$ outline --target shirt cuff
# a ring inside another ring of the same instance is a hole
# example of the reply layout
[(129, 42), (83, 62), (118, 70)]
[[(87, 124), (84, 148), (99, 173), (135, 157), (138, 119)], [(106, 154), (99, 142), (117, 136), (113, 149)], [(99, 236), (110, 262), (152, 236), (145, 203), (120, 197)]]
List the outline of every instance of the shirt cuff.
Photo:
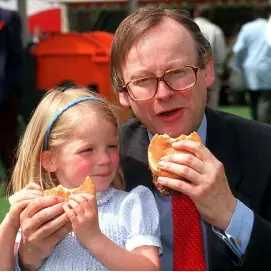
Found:
[(254, 214), (252, 210), (250, 209), (240, 201), (237, 198), (237, 206), (235, 210), (229, 225), (225, 231), (225, 233), (228, 239), (237, 246), (240, 251), (244, 254), (246, 250), (251, 234), (254, 221)]
[(159, 248), (159, 254), (162, 254), (162, 249), (161, 242), (159, 238), (151, 235), (138, 235), (134, 237), (133, 237), (127, 241), (125, 246), (128, 251), (131, 251), (138, 247), (143, 246), (154, 246)]

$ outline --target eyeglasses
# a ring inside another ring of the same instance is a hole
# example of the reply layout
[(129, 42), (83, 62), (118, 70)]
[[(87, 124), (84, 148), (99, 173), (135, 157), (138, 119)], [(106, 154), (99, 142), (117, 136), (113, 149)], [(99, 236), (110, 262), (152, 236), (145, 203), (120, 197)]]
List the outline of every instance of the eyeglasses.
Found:
[(145, 77), (134, 79), (127, 83), (123, 88), (122, 92), (127, 92), (131, 99), (135, 101), (141, 101), (149, 99), (155, 96), (157, 92), (159, 82), (162, 81), (171, 89), (175, 91), (181, 91), (189, 88), (195, 85), (197, 81), (197, 74), (198, 68), (190, 65), (186, 65), (179, 68), (173, 69), (167, 71), (160, 77)]

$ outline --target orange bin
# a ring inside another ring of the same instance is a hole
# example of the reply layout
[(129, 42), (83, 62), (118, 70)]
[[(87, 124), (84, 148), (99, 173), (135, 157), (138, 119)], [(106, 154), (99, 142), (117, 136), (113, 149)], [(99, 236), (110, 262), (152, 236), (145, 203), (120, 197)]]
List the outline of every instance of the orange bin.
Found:
[[(99, 94), (115, 104), (118, 104), (118, 100), (115, 93), (112, 91), (110, 76), (110, 49), (113, 37), (113, 34), (99, 31), (95, 31), (81, 34), (74, 32), (57, 34), (50, 37), (39, 42), (32, 51), (32, 54), (36, 56), (36, 88), (40, 90), (46, 90), (56, 86), (64, 82), (71, 81), (82, 86), (94, 88)], [(129, 117), (129, 113), (125, 112), (121, 118), (123, 121)]]

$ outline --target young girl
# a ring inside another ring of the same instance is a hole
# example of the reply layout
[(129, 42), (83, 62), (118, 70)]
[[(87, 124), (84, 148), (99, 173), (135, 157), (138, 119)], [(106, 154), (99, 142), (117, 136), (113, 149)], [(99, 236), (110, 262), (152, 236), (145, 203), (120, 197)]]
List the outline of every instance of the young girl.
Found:
[[(97, 197), (85, 194), (71, 196), (68, 202), (63, 203), (63, 210), (71, 222), (73, 231), (64, 237), (55, 247), (50, 256), (44, 260), (39, 270), (159, 270), (159, 253), (161, 249), (159, 223), (159, 216), (154, 197), (150, 190), (143, 186), (139, 186), (129, 193), (122, 191), (124, 186), (119, 164), (117, 124), (113, 108), (108, 102), (100, 98), (96, 94), (82, 88), (69, 88), (64, 90), (56, 89), (49, 92), (38, 106), (27, 128), (18, 152), (18, 159), (13, 176), (13, 190), (17, 192), (23, 189), (30, 181), (40, 185), (43, 190), (52, 188), (60, 184), (67, 188), (76, 188), (85, 180), (86, 176), (90, 176), (96, 185)], [(25, 198), (24, 194), (17, 195), (17, 199), (13, 205)], [(52, 196), (40, 196), (41, 201)], [(10, 244), (12, 239), (6, 237), (6, 243)], [(13, 230), (13, 238), (15, 234), (16, 226)], [(40, 188), (33, 188), (35, 192)], [(8, 221), (6, 225), (13, 225)]]

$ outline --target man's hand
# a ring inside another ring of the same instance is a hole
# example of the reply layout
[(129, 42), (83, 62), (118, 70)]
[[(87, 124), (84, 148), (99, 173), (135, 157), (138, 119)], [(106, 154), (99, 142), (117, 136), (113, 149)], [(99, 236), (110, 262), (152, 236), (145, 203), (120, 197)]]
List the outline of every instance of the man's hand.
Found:
[(226, 177), (224, 168), (221, 162), (217, 160), (207, 148), (203, 144), (187, 140), (183, 140), (173, 144), (173, 147), (177, 150), (190, 152), (190, 154), (181, 153), (164, 156), (159, 163), (159, 167), (164, 170), (174, 173), (180, 176), (180, 179), (174, 179), (163, 177), (158, 177), (158, 182), (163, 185), (188, 195), (194, 202), (200, 214), (206, 221), (222, 230), (226, 230), (229, 224), (236, 207), (237, 202), (231, 191)]
[(7, 215), (7, 217), (10, 223), (10, 226), (14, 227), (15, 230), (16, 228), (16, 232), (17, 232), (20, 226), (20, 214), (31, 201), (36, 198), (39, 198), (44, 195), (44, 194), (41, 188), (38, 184), (31, 182), (24, 187), (24, 188), (17, 192), (13, 195), (9, 197), (10, 207), (10, 209)]
[(31, 270), (38, 270), (41, 266), (45, 258), (47, 258), (52, 252), (57, 243), (59, 243), (63, 238), (66, 235), (71, 231), (71, 224), (63, 209), (63, 199), (55, 196), (45, 196), (31, 201), (30, 203), (21, 214), (20, 218), (22, 234), (22, 238), (19, 249), (20, 260), (22, 267)]

